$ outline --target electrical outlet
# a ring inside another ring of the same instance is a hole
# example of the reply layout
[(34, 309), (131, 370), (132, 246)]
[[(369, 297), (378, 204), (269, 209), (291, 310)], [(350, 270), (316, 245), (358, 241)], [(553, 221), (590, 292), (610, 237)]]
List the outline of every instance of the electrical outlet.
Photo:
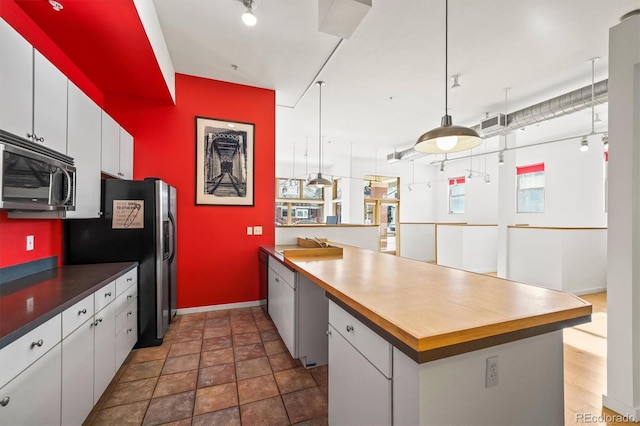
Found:
[(254, 225), (253, 230), (254, 235), (262, 235), (262, 226), (255, 226)]
[(247, 226), (247, 235), (253, 235), (253, 227), (249, 226)]
[(26, 307), (27, 313), (32, 313), (34, 309), (34, 301), (33, 297), (31, 297), (27, 299), (26, 303)]
[(34, 250), (34, 236), (32, 235), (30, 235), (26, 237), (26, 249), (27, 251), (31, 251)]
[(498, 356), (494, 356), (486, 359), (486, 370), (485, 387), (492, 387), (498, 385), (499, 381), (499, 377), (498, 372), (499, 374), (498, 363)]

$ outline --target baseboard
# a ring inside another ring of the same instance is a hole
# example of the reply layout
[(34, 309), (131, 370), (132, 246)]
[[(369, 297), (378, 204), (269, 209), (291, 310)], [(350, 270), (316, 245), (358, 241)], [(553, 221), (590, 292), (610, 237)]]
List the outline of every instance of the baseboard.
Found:
[(606, 423), (614, 422), (619, 423), (628, 422), (629, 420), (633, 422), (640, 420), (640, 407), (631, 407), (617, 400), (606, 395), (603, 395), (602, 402), (604, 407), (608, 408), (618, 414), (623, 418), (619, 419), (615, 418), (608, 420), (610, 419), (605, 419)]
[(260, 306), (266, 304), (266, 300), (262, 299), (264, 300), (260, 300), (245, 302), (241, 302), (226, 304), (204, 306), (198, 307), (177, 309), (177, 315), (197, 313), (213, 311), (232, 309), (252, 307)]
[(602, 287), (598, 287), (587, 289), (579, 290), (571, 292), (573, 294), (578, 296), (596, 293), (606, 292), (607, 288), (608, 287), (604, 286)]

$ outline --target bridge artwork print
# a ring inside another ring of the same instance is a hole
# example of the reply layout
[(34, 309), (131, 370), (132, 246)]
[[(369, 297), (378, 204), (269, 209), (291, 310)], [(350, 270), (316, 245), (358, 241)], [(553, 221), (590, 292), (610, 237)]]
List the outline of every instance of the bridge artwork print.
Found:
[(196, 204), (203, 205), (220, 205), (253, 206), (254, 202), (254, 124), (230, 121), (201, 117), (196, 117)]

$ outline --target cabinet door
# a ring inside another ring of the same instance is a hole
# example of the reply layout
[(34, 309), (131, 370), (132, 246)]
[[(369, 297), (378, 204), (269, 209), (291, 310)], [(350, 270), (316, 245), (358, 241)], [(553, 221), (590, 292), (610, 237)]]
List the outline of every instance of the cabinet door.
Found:
[(0, 129), (4, 130), (24, 138), (32, 132), (33, 84), (33, 48), (26, 40), (7, 23), (0, 18), (0, 59), (0, 98)]
[(101, 149), (101, 171), (114, 177), (118, 177), (119, 169), (119, 137), (120, 127), (116, 121), (103, 111), (102, 114), (102, 126)]
[(292, 357), (297, 358), (296, 344), (295, 339), (296, 334), (295, 307), (295, 290), (286, 283), (286, 282), (270, 268), (269, 273), (268, 294), (269, 300), (268, 306), (269, 313), (281, 337)]
[(120, 173), (119, 177), (123, 179), (129, 179), (129, 180), (133, 178), (133, 164), (134, 144), (133, 137), (128, 133), (124, 129), (120, 128), (120, 150), (119, 159), (120, 169)]
[(67, 150), (67, 77), (36, 50), (34, 50), (34, 65), (33, 128), (36, 138), (44, 138), (37, 141), (47, 147), (66, 154)]
[(0, 390), (0, 400), (6, 405), (0, 405), (0, 425), (45, 425), (60, 424), (60, 417), (61, 403), (60, 398), (61, 376), (61, 346), (58, 342), (50, 351), (29, 367)]
[(391, 408), (392, 402), (391, 395), (392, 383), (330, 325), (329, 344), (329, 424), (336, 425), (391, 425)]
[(93, 383), (94, 369), (94, 345), (93, 316), (62, 341), (62, 425), (81, 425), (92, 409), (94, 404), (94, 387)]
[(99, 107), (71, 82), (69, 82), (68, 105), (68, 155), (74, 158), (76, 170), (76, 210), (65, 213), (67, 218), (98, 218), (100, 211), (100, 194), (101, 190), (100, 173), (101, 169), (100, 156), (101, 148), (100, 144), (101, 132), (101, 111)]
[(110, 303), (95, 315), (94, 327), (94, 390), (93, 395), (95, 404), (103, 393), (115, 374), (115, 303)]

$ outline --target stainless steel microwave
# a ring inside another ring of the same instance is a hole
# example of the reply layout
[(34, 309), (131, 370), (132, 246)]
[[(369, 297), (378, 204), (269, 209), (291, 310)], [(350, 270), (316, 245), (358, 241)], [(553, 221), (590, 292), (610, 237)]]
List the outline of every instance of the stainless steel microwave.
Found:
[[(0, 209), (18, 210), (70, 211), (75, 210), (75, 199), (76, 171), (71, 158), (42, 147), (37, 148), (42, 152), (37, 152), (27, 146), (18, 146), (8, 143), (3, 136), (0, 140)], [(0, 136), (7, 135), (18, 138), (0, 130)], [(47, 155), (49, 150), (59, 158)]]

